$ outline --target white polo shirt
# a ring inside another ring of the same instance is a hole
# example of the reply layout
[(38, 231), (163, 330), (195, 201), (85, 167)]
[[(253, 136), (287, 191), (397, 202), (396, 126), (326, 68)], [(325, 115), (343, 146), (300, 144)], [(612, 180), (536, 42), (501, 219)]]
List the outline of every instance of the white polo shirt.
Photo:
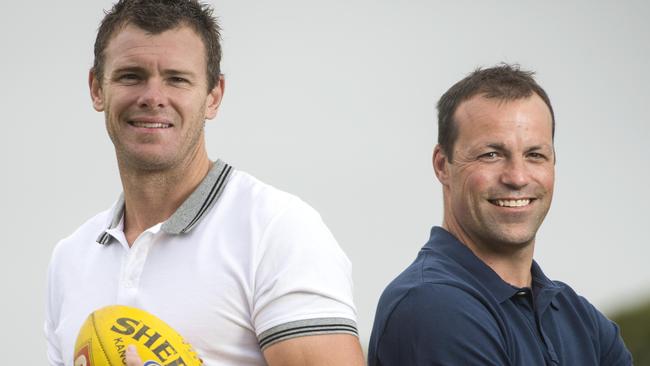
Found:
[(270, 186), (217, 160), (201, 184), (168, 220), (148, 229), (129, 247), (123, 231), (123, 197), (110, 209), (90, 219), (69, 237), (59, 242), (54, 251), (49, 269), (45, 327), (49, 365), (73, 365), (74, 343), (81, 324), (93, 310), (112, 304), (130, 305), (146, 310), (169, 324), (194, 346), (206, 365), (265, 365), (261, 350), (278, 341), (294, 337), (330, 333), (347, 333), (356, 335), (356, 313), (352, 299), (351, 264), (316, 211), (298, 198)]

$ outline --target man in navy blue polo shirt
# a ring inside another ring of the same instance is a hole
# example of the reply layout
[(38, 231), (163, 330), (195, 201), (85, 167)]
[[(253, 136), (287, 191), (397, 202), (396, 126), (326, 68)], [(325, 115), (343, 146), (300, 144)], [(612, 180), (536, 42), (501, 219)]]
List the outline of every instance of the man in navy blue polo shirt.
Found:
[(564, 283), (548, 279), (533, 258), (536, 233), (550, 206), (553, 192), (555, 157), (554, 144), (554, 114), (547, 94), (534, 80), (531, 73), (510, 65), (503, 64), (492, 68), (477, 70), (456, 84), (443, 95), (438, 103), (439, 133), (433, 156), (434, 170), (443, 187), (444, 213), (443, 225), (432, 229), (429, 241), (420, 251), (415, 261), (387, 287), (380, 299), (369, 346), (369, 366), (440, 365), (632, 365), (631, 357), (620, 336), (617, 326)]

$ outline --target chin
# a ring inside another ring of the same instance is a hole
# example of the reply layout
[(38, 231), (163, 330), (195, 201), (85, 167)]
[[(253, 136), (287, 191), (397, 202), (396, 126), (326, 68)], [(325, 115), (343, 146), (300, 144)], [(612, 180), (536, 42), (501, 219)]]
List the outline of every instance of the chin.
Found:
[(500, 247), (515, 248), (522, 249), (534, 243), (536, 231), (529, 228), (501, 228), (496, 230), (492, 229), (489, 229), (489, 241)]
[(147, 171), (153, 171), (164, 170), (168, 168), (173, 164), (171, 159), (161, 156), (157, 154), (125, 154), (122, 160), (129, 166), (138, 170)]

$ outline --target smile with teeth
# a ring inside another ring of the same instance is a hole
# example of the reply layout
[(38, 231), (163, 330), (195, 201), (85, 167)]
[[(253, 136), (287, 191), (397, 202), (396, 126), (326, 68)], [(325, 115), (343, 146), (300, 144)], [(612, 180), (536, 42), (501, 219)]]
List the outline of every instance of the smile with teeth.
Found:
[(490, 200), (491, 203), (501, 207), (523, 207), (528, 205), (533, 201), (530, 199), (497, 199), (493, 200)]
[(154, 122), (152, 122), (130, 121), (129, 124), (135, 127), (146, 128), (153, 128), (151, 129), (158, 128), (168, 128), (172, 127), (172, 125), (168, 123)]

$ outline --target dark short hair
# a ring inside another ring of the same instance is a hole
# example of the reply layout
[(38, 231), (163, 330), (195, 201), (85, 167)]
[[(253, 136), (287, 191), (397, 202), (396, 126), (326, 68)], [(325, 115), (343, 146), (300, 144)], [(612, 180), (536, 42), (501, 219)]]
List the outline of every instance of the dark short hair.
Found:
[(99, 27), (94, 47), (94, 57), (93, 71), (98, 79), (102, 80), (104, 76), (105, 49), (113, 36), (120, 30), (130, 24), (134, 25), (151, 34), (159, 34), (183, 25), (191, 27), (202, 39), (206, 52), (208, 90), (212, 90), (218, 82), (220, 75), (221, 47), (220, 40), (220, 28), (211, 7), (196, 0), (119, 0), (105, 15)]
[(438, 142), (450, 162), (452, 158), (453, 147), (458, 135), (458, 129), (453, 117), (459, 105), (477, 95), (481, 95), (487, 98), (492, 98), (504, 101), (511, 101), (530, 97), (535, 93), (544, 101), (550, 111), (552, 119), (552, 134), (554, 138), (555, 126), (555, 119), (553, 109), (548, 96), (544, 90), (533, 78), (534, 72), (521, 70), (519, 66), (503, 63), (493, 67), (484, 69), (479, 68), (452, 86), (440, 99), (437, 104), (438, 114)]

